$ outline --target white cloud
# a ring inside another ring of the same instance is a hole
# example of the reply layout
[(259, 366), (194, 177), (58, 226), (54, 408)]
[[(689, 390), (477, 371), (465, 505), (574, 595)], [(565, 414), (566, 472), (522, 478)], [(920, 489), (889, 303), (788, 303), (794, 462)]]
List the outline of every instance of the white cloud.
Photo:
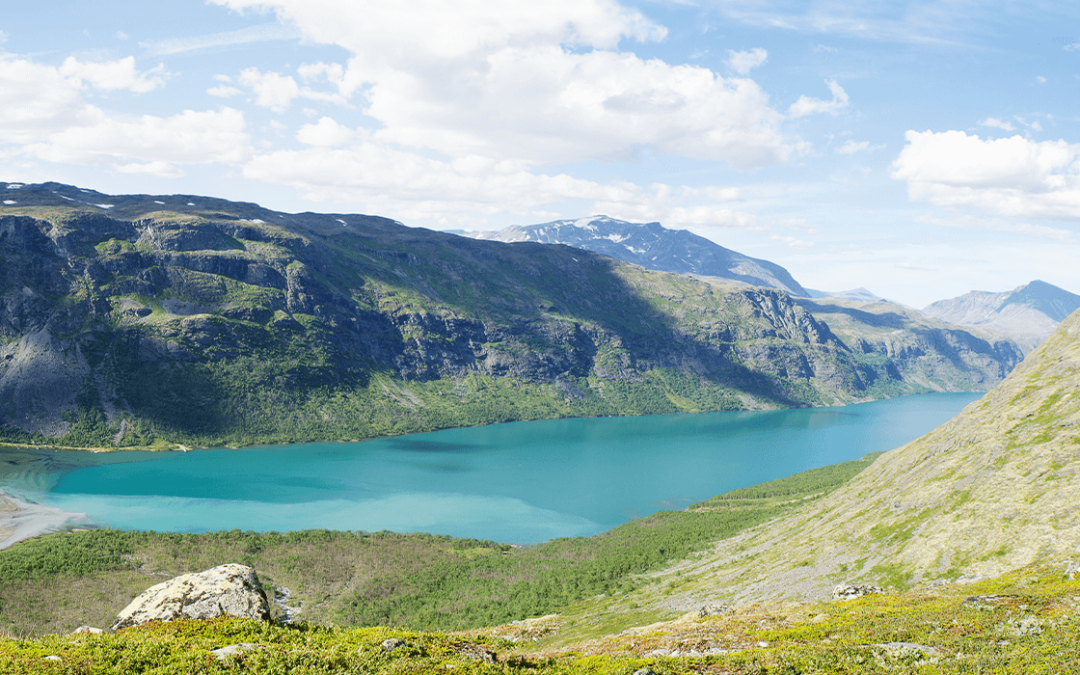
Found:
[(25, 146), (20, 153), (53, 162), (90, 165), (97, 164), (130, 165), (124, 163), (133, 160), (153, 166), (163, 166), (155, 163), (186, 164), (217, 162), (228, 164), (241, 164), (250, 154), (243, 113), (226, 107), (220, 111), (195, 112), (190, 110), (168, 117), (143, 116), (133, 120), (113, 119), (90, 105), (87, 110), (88, 123), (70, 127), (50, 134), (40, 142)]
[(840, 154), (853, 155), (859, 152), (870, 152), (886, 148), (884, 144), (871, 145), (869, 141), (864, 141), (858, 142), (850, 139), (834, 151)]
[(304, 144), (323, 147), (331, 147), (344, 145), (352, 141), (356, 135), (354, 131), (328, 117), (323, 117), (315, 124), (306, 124), (302, 126), (297, 134), (297, 139)]
[(123, 89), (138, 93), (145, 93), (164, 85), (167, 76), (163, 64), (143, 73), (137, 71), (134, 57), (130, 56), (116, 61), (104, 62), (81, 62), (73, 57), (68, 57), (58, 69), (61, 76), (82, 80), (99, 90), (108, 91)]
[(179, 38), (172, 38), (156, 41), (139, 43), (152, 56), (161, 56), (214, 49), (265, 41), (297, 39), (302, 35), (290, 25), (273, 22), (248, 27), (234, 31)]
[(1018, 136), (993, 140), (984, 140), (961, 131), (923, 132), (907, 131), (906, 145), (893, 165), (892, 178), (908, 182), (909, 198), (942, 206), (969, 206), (1002, 216), (1075, 220), (1080, 218), (1080, 144), (1069, 144), (1063, 140), (1037, 142)]
[[(353, 55), (340, 74), (332, 65), (305, 66), (299, 73), (305, 79), (325, 78), (345, 98), (364, 91), (365, 113), (382, 123), (376, 139), (408, 147), (430, 149), (453, 156), (477, 155), (536, 164), (631, 158), (644, 146), (660, 153), (726, 161), (743, 169), (783, 162), (789, 152), (778, 129), (783, 117), (770, 107), (768, 97), (752, 80), (722, 78), (704, 67), (673, 65), (618, 50), (621, 39), (659, 40), (667, 30), (611, 0), (554, 0), (548, 3), (420, 0), (411, 3), (347, 4), (325, 0), (214, 0), (234, 9), (274, 7), (283, 21), (297, 25), (311, 42), (341, 46)], [(286, 105), (282, 95), (275, 105)]]
[(729, 58), (726, 62), (730, 68), (741, 75), (746, 75), (754, 68), (763, 64), (767, 58), (767, 51), (761, 48), (755, 48), (750, 51), (737, 51), (729, 50)]
[(901, 269), (912, 271), (934, 272), (938, 270), (936, 267), (917, 265), (904, 262), (896, 263), (895, 267)]
[(1010, 122), (1001, 120), (993, 117), (989, 117), (984, 120), (980, 121), (979, 125), (988, 127), (1001, 129), (1007, 131), (1013, 131), (1015, 128)]
[(797, 248), (810, 248), (815, 246), (814, 242), (804, 241), (794, 237), (777, 235), (770, 235), (771, 240), (786, 244), (786, 245)]
[(828, 80), (825, 82), (833, 95), (832, 101), (826, 101), (809, 97), (805, 95), (800, 96), (798, 100), (789, 107), (789, 117), (796, 118), (811, 114), (823, 113), (836, 114), (842, 109), (849, 105), (849, 97), (842, 87), (834, 80)]
[(821, 44), (817, 44), (812, 47), (813, 51), (817, 53), (838, 53), (839, 49), (834, 47)]
[(1069, 230), (997, 218), (976, 217), (969, 215), (963, 215), (958, 217), (944, 218), (929, 216), (919, 216), (916, 220), (940, 227), (955, 229), (998, 232), (1022, 235), (1029, 238), (1050, 240), (1065, 243), (1077, 243), (1077, 235)]
[(248, 141), (241, 112), (229, 109), (207, 112), (188, 111), (169, 117), (112, 118), (100, 108), (86, 103), (82, 96), (87, 82), (104, 89), (141, 89), (153, 84), (135, 71), (133, 60), (125, 59), (107, 64), (87, 64), (68, 59), (61, 67), (46, 66), (26, 59), (0, 57), (0, 143), (14, 145), (4, 153), (8, 161), (40, 160), (88, 165), (110, 165), (123, 172), (175, 176), (179, 174), (174, 164), (212, 162), (237, 163), (246, 158)]
[(153, 161), (142, 163), (114, 164), (113, 168), (120, 173), (150, 175), (169, 178), (179, 178), (184, 176), (185, 172), (181, 169), (167, 162), (161, 161)]
[(10, 57), (0, 57), (0, 143), (26, 143), (41, 139), (54, 130), (81, 123), (86, 115), (85, 106), (80, 92), (82, 87), (80, 80), (62, 75), (56, 68), (35, 63), (29, 60)]
[(252, 90), (256, 96), (256, 105), (269, 108), (276, 112), (283, 112), (290, 104), (293, 99), (300, 95), (300, 88), (291, 76), (284, 76), (275, 72), (262, 73), (255, 67), (244, 69), (240, 74), (238, 81)]
[(1041, 84), (1047, 83), (1047, 79), (1043, 76), (1036, 76), (1036, 81)]
[(220, 85), (206, 90), (206, 93), (212, 96), (226, 98), (233, 97), (243, 93), (241, 90), (235, 87), (227, 85)]

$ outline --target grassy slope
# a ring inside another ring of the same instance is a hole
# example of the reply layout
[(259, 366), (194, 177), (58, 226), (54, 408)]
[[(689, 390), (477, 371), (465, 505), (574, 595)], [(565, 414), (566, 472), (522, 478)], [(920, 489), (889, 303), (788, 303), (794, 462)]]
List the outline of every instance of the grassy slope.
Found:
[[(673, 621), (644, 626), (617, 636), (552, 648), (562, 629), (550, 620), (462, 634), (415, 633), (382, 628), (331, 629), (308, 626), (282, 627), (235, 619), (204, 622), (180, 621), (129, 629), (113, 635), (56, 636), (27, 640), (0, 640), (0, 660), (6, 674), (75, 673), (90, 675), (149, 673), (176, 675), (248, 672), (314, 674), (443, 672), (584, 675), (707, 673), (746, 675), (768, 673), (921, 673), (927, 675), (973, 673), (1069, 673), (1080, 659), (1078, 610), (1080, 583), (1063, 578), (1058, 567), (1023, 570), (998, 580), (928, 592), (866, 597), (855, 601), (743, 607), (735, 611), (703, 618), (692, 615)], [(218, 661), (209, 651), (238, 643), (258, 645), (257, 649)], [(402, 640), (404, 645), (388, 653), (381, 643), (390, 637)], [(911, 643), (933, 652), (888, 644)], [(657, 651), (685, 656), (658, 656)], [(60, 661), (44, 660), (49, 655), (60, 657)]]
[(694, 579), (674, 597), (639, 599), (640, 603), (690, 607), (718, 587), (732, 589), (731, 596), (743, 600), (774, 597), (813, 598), (826, 594), (834, 583), (862, 579), (901, 589), (920, 581), (991, 576), (1042, 560), (1064, 559), (1075, 554), (1080, 535), (1080, 386), (1080, 313), (1075, 313), (999, 386), (943, 426), (884, 456), (869, 469), (826, 498), (784, 518), (722, 543), (707, 557), (671, 568), (663, 577)]

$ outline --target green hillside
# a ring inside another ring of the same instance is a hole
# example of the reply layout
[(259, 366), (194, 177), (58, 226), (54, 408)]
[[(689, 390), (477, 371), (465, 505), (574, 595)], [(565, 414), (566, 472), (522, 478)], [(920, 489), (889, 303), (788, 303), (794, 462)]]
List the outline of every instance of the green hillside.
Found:
[(248, 204), (190, 196), (110, 196), (51, 183), (21, 188), (18, 206), (0, 206), (0, 442), (106, 448), (203, 446), (355, 439), (509, 420), (827, 405), (919, 392), (985, 389), (1001, 379), (1021, 358), (1013, 343), (988, 337), (923, 340), (920, 349), (889, 353), (887, 344), (868, 337), (855, 348), (780, 291), (712, 284), (685, 276), (652, 271), (565, 246), (480, 241), (401, 225), (383, 217), (332, 214), (282, 214)]

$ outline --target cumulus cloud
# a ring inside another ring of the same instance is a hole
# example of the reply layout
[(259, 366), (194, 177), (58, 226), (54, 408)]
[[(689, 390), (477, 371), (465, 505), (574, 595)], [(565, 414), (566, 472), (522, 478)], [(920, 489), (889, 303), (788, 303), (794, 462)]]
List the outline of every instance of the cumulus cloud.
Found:
[[(641, 58), (618, 49), (622, 40), (660, 40), (667, 30), (611, 0), (554, 0), (548, 3), (419, 0), (410, 4), (346, 5), (328, 0), (213, 0), (235, 9), (274, 7), (283, 20), (297, 26), (311, 42), (338, 45), (352, 53), (347, 65), (312, 65), (299, 73), (305, 79), (324, 78), (345, 98), (363, 90), (365, 113), (382, 123), (376, 140), (408, 147), (430, 149), (453, 156), (479, 155), (498, 160), (528, 161), (536, 165), (594, 159), (613, 160), (632, 158), (644, 145), (660, 153), (726, 161), (743, 169), (783, 162), (789, 152), (778, 129), (783, 117), (770, 106), (768, 97), (753, 81), (742, 78), (726, 79), (705, 68)], [(275, 104), (286, 105), (284, 95)]]
[(167, 76), (163, 64), (143, 73), (137, 71), (134, 57), (130, 56), (116, 61), (102, 62), (81, 62), (73, 57), (68, 57), (59, 68), (58, 73), (65, 77), (78, 79), (87, 83), (94, 88), (106, 91), (123, 89), (138, 93), (146, 93), (164, 85)]
[(923, 132), (907, 131), (907, 143), (892, 167), (892, 178), (907, 182), (910, 199), (945, 206), (969, 206), (985, 212), (1004, 216), (1076, 220), (1080, 213), (1080, 144), (1069, 144), (1063, 140), (1038, 142), (1016, 135), (1009, 138), (985, 140), (961, 131)]
[[(103, 111), (89, 106), (84, 123), (52, 133), (40, 142), (26, 145), (21, 153), (47, 161), (77, 164), (109, 164), (128, 167), (129, 171), (153, 172), (154, 167), (159, 168), (158, 175), (168, 175), (173, 170), (164, 168), (166, 164), (189, 164), (213, 162), (239, 164), (246, 160), (249, 154), (243, 114), (237, 110), (226, 108), (220, 111), (195, 112), (190, 110), (168, 117), (145, 116), (130, 120), (109, 118)], [(141, 164), (132, 165), (125, 160), (137, 160)]]
[(241, 84), (252, 90), (256, 97), (255, 103), (260, 106), (269, 108), (276, 112), (282, 112), (289, 106), (293, 99), (300, 95), (300, 88), (291, 76), (284, 76), (275, 72), (261, 72), (255, 67), (244, 69), (240, 74), (238, 80)]
[(352, 141), (355, 136), (355, 132), (329, 117), (323, 117), (315, 124), (306, 124), (302, 126), (297, 134), (297, 139), (303, 144), (324, 147), (331, 147), (344, 145)]
[(136, 72), (131, 58), (105, 63), (84, 63), (70, 58), (58, 67), (40, 64), (24, 58), (0, 57), (0, 143), (15, 146), (5, 152), (6, 157), (88, 165), (106, 165), (122, 172), (174, 177), (183, 174), (176, 164), (216, 162), (236, 164), (247, 158), (249, 141), (242, 112), (228, 108), (205, 112), (187, 111), (171, 116), (114, 117), (83, 99), (83, 92), (89, 87), (106, 90), (148, 90), (159, 85), (149, 75)]
[(729, 50), (729, 58), (726, 62), (731, 69), (742, 75), (746, 75), (754, 68), (764, 63), (767, 58), (767, 54), (766, 50), (759, 48), (755, 48), (749, 51), (737, 51)]
[(836, 114), (842, 109), (849, 105), (849, 97), (842, 87), (834, 80), (826, 80), (826, 84), (833, 95), (833, 99), (829, 101), (814, 98), (803, 95), (789, 107), (789, 117), (796, 118), (812, 114), (823, 113)]

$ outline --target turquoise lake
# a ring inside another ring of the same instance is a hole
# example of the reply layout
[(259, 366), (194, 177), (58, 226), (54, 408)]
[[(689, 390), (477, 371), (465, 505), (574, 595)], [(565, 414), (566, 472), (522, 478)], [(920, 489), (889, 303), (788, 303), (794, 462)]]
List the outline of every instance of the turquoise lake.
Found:
[(900, 446), (948, 420), (981, 394), (928, 394), (842, 407), (760, 412), (736, 412), (521, 422), (351, 443), (327, 443), (166, 453), (39, 453), (34, 470), (0, 472), (0, 486), (38, 502), (89, 515), (97, 523), (118, 528), (193, 532), (236, 528), (261, 531), (318, 528), (375, 531), (420, 531), (527, 544), (562, 536), (591, 535), (659, 510), (679, 509), (719, 493)]

